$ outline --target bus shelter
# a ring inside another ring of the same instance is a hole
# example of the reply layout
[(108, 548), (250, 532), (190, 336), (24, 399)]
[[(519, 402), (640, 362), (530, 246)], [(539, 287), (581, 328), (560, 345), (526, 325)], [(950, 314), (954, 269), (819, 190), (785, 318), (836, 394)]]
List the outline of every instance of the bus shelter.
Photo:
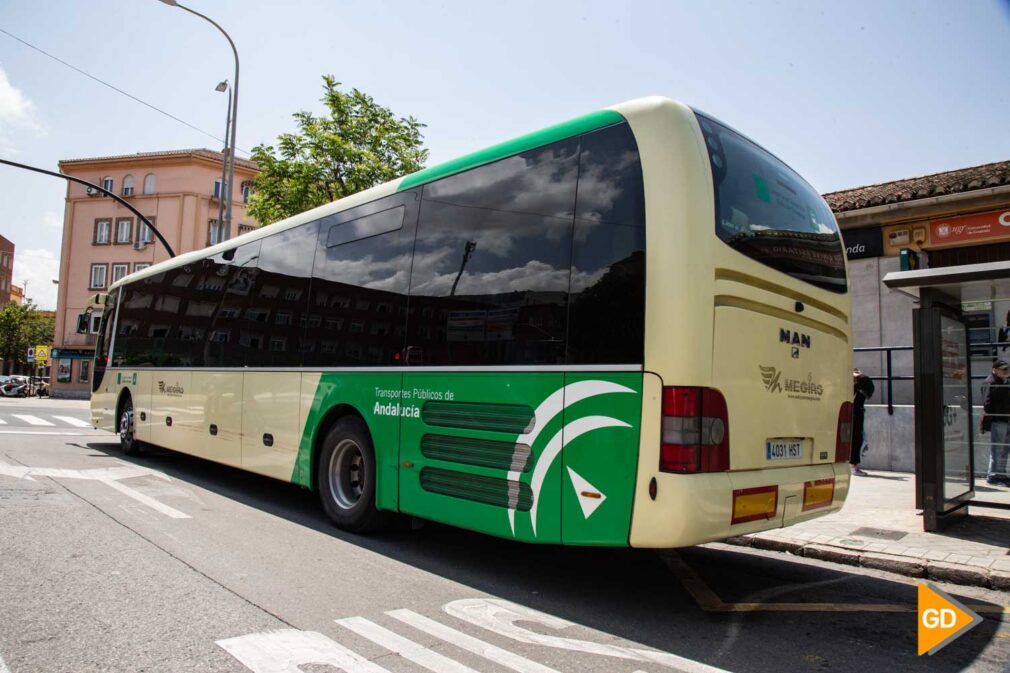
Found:
[(980, 432), (984, 383), (996, 358), (1010, 359), (1010, 350), (1005, 355), (998, 350), (1007, 344), (994, 343), (992, 335), (972, 335), (965, 309), (983, 304), (992, 305), (1010, 300), (1010, 261), (887, 273), (883, 280), (885, 286), (913, 295), (919, 305), (913, 311), (916, 506), (923, 511), (925, 531), (939, 531), (948, 523), (968, 514), (968, 505), (1010, 509), (1010, 489), (989, 485), (986, 480), (991, 435)]

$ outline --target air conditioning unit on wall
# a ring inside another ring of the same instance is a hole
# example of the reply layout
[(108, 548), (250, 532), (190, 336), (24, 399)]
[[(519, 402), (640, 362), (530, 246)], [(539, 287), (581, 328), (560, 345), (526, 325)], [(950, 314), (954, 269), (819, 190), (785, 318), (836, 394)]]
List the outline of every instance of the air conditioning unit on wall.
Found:
[(101, 194), (101, 191), (95, 187), (91, 186), (86, 187), (86, 192), (88, 196), (97, 196)]

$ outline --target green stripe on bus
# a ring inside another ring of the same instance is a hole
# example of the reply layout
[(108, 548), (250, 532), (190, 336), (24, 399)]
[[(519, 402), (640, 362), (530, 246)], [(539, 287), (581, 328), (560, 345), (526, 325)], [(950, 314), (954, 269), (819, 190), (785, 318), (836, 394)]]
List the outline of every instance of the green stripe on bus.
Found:
[(624, 121), (624, 117), (613, 110), (600, 110), (519, 137), (444, 163), (418, 171), (403, 178), (398, 187), (399, 192), (460, 172), (538, 147)]

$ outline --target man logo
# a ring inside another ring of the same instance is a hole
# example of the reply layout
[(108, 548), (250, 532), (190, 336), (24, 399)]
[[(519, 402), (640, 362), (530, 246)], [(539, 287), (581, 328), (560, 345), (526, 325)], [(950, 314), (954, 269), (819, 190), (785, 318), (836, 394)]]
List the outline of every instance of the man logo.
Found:
[(785, 343), (804, 348), (811, 349), (811, 337), (808, 335), (786, 329), (780, 328), (780, 343)]
[(775, 367), (767, 367), (759, 365), (762, 378), (768, 392), (782, 392), (782, 387), (780, 382), (781, 374)]

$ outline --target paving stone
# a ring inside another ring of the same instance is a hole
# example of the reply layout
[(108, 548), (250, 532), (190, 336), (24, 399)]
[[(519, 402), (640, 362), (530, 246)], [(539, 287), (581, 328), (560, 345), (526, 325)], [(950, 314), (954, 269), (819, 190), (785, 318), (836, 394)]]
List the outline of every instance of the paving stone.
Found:
[(966, 564), (971, 555), (963, 554), (950, 554), (946, 560), (947, 563)]
[(927, 576), (931, 579), (962, 585), (968, 585), (984, 587), (990, 586), (990, 572), (986, 569), (980, 567), (939, 561), (931, 561), (927, 566), (926, 570)]
[(919, 559), (874, 552), (864, 552), (860, 559), (860, 566), (887, 571), (914, 577), (924, 577), (926, 572), (926, 562)]
[(950, 553), (946, 551), (930, 551), (923, 557), (929, 561), (937, 561), (937, 562), (946, 560)]
[(967, 562), (968, 565), (976, 566), (986, 568), (990, 568), (995, 561), (991, 558), (982, 557), (978, 557), (972, 556)]
[(998, 559), (992, 564), (991, 569), (996, 570), (1010, 572), (1010, 557), (1006, 557)]

